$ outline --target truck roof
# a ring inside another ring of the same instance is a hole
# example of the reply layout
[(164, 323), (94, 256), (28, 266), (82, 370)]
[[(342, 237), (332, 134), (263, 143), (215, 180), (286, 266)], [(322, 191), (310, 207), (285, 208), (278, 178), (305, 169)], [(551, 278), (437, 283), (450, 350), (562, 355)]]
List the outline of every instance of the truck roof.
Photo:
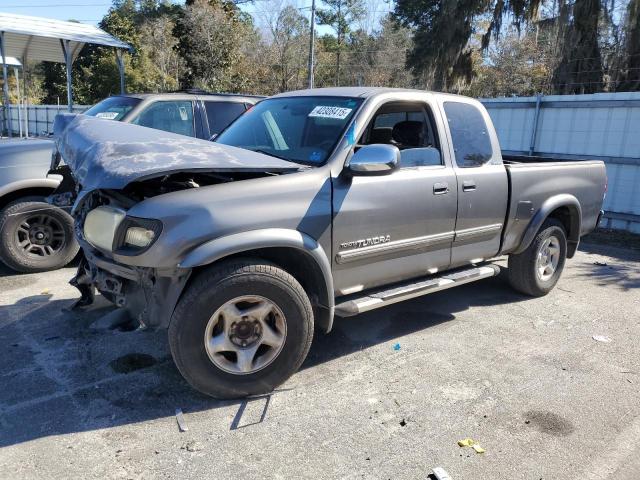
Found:
[(386, 93), (409, 93), (413, 92), (418, 93), (428, 93), (436, 95), (442, 95), (460, 97), (462, 96), (458, 95), (415, 89), (379, 87), (371, 87), (364, 86), (360, 87), (335, 87), (307, 89), (286, 92), (275, 95), (270, 98), (302, 96), (321, 96), (344, 97), (354, 97), (367, 98)]

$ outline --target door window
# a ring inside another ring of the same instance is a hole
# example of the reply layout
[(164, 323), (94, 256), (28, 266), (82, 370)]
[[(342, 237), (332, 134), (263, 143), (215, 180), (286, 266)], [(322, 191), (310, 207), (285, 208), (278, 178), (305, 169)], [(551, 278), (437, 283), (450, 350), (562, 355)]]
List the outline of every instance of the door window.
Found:
[(223, 130), (246, 110), (244, 103), (235, 102), (205, 101), (205, 108), (208, 120), (210, 135), (218, 134)]
[(476, 167), (481, 166), (490, 161), (493, 156), (490, 136), (482, 114), (475, 106), (465, 103), (448, 101), (443, 103), (448, 122), (457, 165), (461, 167)]
[(152, 104), (142, 111), (136, 119), (132, 123), (142, 126), (170, 132), (188, 136), (194, 136), (193, 105), (191, 101), (159, 101)]
[(388, 144), (397, 146), (401, 153), (400, 168), (411, 168), (427, 166), (441, 165), (442, 161), (430, 115), (426, 112), (425, 105), (419, 103), (391, 102), (382, 106), (376, 113), (370, 125), (366, 130), (360, 145), (367, 144)]

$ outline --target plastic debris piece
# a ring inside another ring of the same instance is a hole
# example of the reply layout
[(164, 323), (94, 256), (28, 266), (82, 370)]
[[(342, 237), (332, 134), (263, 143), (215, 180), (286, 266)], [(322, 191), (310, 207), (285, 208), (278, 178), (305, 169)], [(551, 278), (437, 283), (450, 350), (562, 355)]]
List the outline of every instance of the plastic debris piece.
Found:
[(469, 447), (474, 445), (474, 441), (470, 438), (468, 438), (458, 441), (458, 445), (461, 447)]
[(484, 449), (478, 444), (473, 444), (472, 447), (475, 451), (476, 453), (480, 454), (485, 453), (485, 449)]
[(452, 480), (448, 473), (441, 467), (434, 467), (432, 471), (437, 480)]
[(188, 431), (188, 428), (185, 421), (182, 410), (178, 408), (175, 413), (176, 418), (179, 428), (180, 432), (184, 432)]
[(50, 293), (50, 290), (48, 289), (44, 289), (41, 293), (41, 295), (46, 295)]
[(592, 336), (593, 340), (604, 343), (609, 343), (612, 341), (609, 337), (600, 335), (596, 335)]
[(401, 348), (401, 347), (400, 343), (396, 343), (393, 347), (393, 348), (395, 351), (399, 351)]

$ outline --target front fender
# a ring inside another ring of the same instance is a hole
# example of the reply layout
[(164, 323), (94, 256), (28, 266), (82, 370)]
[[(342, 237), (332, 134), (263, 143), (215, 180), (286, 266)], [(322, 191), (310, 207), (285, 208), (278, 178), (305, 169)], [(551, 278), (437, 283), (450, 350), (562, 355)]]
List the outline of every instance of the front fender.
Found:
[(570, 258), (575, 254), (579, 242), (580, 236), (582, 217), (582, 210), (579, 202), (577, 198), (570, 194), (560, 194), (549, 198), (543, 203), (531, 220), (523, 235), (519, 247), (512, 253), (517, 254), (521, 253), (530, 246), (540, 228), (546, 219), (558, 208), (567, 207), (570, 213), (570, 228), (568, 234), (568, 246), (567, 257)]
[(0, 198), (10, 193), (22, 190), (37, 188), (45, 188), (53, 190), (58, 187), (60, 180), (49, 178), (34, 178), (30, 179), (20, 180), (5, 184), (0, 186)]
[[(268, 248), (293, 248), (302, 250), (313, 259), (321, 271), (325, 287), (324, 298), (319, 299), (320, 303), (328, 309), (329, 319), (332, 319), (335, 304), (333, 292), (333, 280), (329, 259), (321, 245), (315, 240), (309, 236), (296, 230), (275, 228), (271, 228), (243, 232), (230, 235), (209, 241), (197, 247), (187, 254), (178, 266), (189, 269), (210, 264), (228, 256), (253, 250)], [(329, 323), (327, 331), (332, 327)]]

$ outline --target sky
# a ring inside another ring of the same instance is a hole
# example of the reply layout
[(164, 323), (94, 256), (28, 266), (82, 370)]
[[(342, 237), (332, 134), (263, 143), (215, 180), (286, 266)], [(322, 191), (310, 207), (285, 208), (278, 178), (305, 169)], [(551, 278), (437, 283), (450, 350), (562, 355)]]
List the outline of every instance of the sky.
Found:
[[(62, 20), (77, 20), (81, 22), (96, 25), (108, 11), (112, 3), (108, 0), (0, 0), (0, 12), (51, 18)], [(258, 0), (252, 4), (242, 5), (242, 9), (252, 14), (258, 27), (271, 12), (278, 5), (293, 4), (305, 15), (309, 16), (311, 0), (267, 0), (262, 2)], [(377, 23), (378, 19), (390, 8), (386, 0), (368, 0), (367, 4), (374, 9), (372, 21)], [(319, 35), (331, 32), (328, 27), (318, 26), (317, 31)], [(321, 6), (321, 1), (317, 0), (316, 5)], [(177, 3), (184, 3), (180, 0), (173, 0)], [(371, 23), (366, 29), (372, 28)]]
[[(112, 3), (108, 0), (0, 0), (0, 12), (11, 13), (52, 18), (60, 20), (76, 20), (86, 23), (96, 25), (108, 11)], [(242, 5), (242, 9), (252, 14), (261, 13), (262, 9), (257, 2), (254, 5)], [(298, 6), (302, 6), (301, 11), (308, 15), (309, 9), (305, 7), (307, 3), (310, 5), (310, 1), (307, 2), (297, 1), (292, 2)], [(184, 3), (179, 0), (175, 0), (175, 3)]]
[(97, 24), (107, 12), (112, 3), (107, 0), (0, 0), (0, 12), (43, 17), (52, 18), (60, 20), (68, 20), (73, 19), (81, 21), (82, 23)]

